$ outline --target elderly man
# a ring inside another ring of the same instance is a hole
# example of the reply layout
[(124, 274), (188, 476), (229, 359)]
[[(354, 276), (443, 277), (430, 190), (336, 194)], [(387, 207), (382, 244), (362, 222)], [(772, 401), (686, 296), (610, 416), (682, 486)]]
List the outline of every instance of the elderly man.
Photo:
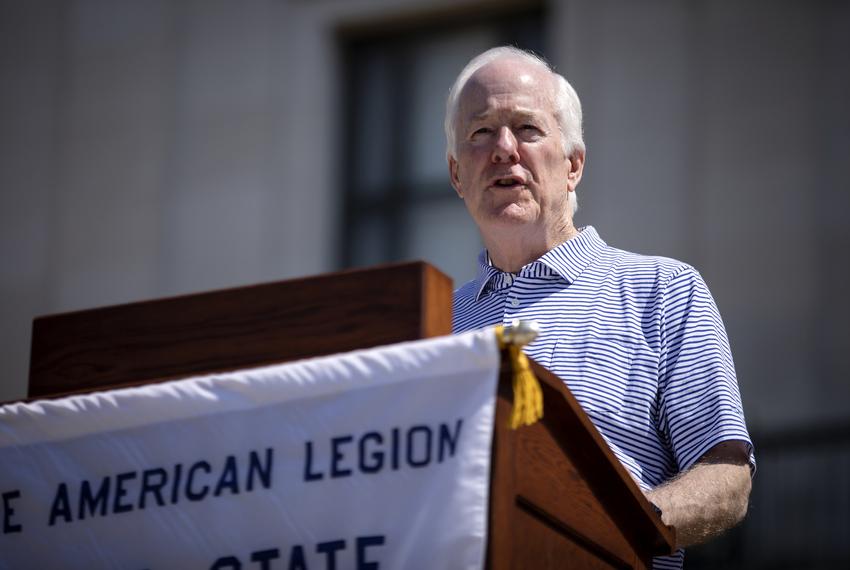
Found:
[(675, 556), (655, 559), (654, 568), (681, 568), (684, 547), (707, 540), (741, 521), (746, 511), (754, 463), (727, 338), (715, 304), (700, 275), (690, 266), (670, 259), (637, 255), (609, 247), (592, 227), (577, 229), (573, 224), (577, 190), (585, 162), (579, 98), (567, 81), (536, 56), (513, 48), (494, 48), (473, 59), (459, 75), (447, 99), (446, 131), (451, 182), (480, 230), (486, 249), (481, 255), (479, 276), (454, 293), (454, 332), (525, 318), (539, 321), (543, 333), (525, 351), (564, 380), (616, 454), (650, 499), (661, 510), (664, 523), (675, 526), (679, 550)]

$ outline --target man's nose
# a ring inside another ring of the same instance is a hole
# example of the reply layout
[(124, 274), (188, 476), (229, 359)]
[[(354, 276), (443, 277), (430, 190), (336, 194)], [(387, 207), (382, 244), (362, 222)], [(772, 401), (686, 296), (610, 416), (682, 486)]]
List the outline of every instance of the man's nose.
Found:
[(500, 128), (498, 132), (495, 146), (492, 157), (493, 162), (500, 163), (515, 163), (519, 162), (519, 158), (517, 142), (511, 129), (505, 126)]

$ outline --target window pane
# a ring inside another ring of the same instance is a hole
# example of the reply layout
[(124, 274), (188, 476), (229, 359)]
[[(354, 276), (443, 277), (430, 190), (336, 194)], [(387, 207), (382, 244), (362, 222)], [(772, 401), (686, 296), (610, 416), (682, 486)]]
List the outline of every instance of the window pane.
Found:
[(418, 187), (423, 182), (448, 179), (445, 153), (445, 137), (443, 127), (446, 97), (454, 79), (468, 61), (477, 54), (495, 45), (498, 37), (492, 28), (477, 27), (462, 30), (448, 35), (435, 36), (419, 44), (414, 51), (411, 110), (412, 129), (409, 134), (409, 156), (407, 163), (411, 165), (412, 184)]
[(391, 136), (391, 121), (390, 112), (393, 93), (390, 61), (386, 49), (365, 49), (360, 57), (355, 60), (353, 74), (355, 78), (354, 99), (356, 106), (354, 110), (354, 133), (350, 140), (354, 141), (353, 156), (354, 192), (360, 196), (379, 196), (389, 187), (391, 170), (387, 163), (390, 154)]
[(405, 257), (409, 259), (422, 259), (434, 265), (452, 277), (456, 288), (477, 275), (477, 256), (482, 247), (477, 229), (473, 221), (469, 216), (461, 199), (434, 202), (413, 206), (408, 213), (410, 232), (407, 251)]
[(388, 237), (387, 225), (382, 217), (372, 215), (355, 221), (350, 245), (351, 251), (351, 265), (361, 267), (384, 263), (388, 257)]

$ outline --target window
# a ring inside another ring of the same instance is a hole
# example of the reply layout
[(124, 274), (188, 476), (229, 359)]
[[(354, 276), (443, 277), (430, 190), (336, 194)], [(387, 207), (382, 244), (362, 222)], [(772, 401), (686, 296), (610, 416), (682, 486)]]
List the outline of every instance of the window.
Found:
[(543, 54), (542, 12), (537, 9), (478, 20), (463, 17), (463, 25), (455, 23), (450, 27), (436, 25), (404, 31), (349, 38), (343, 41), (346, 87), (344, 115), (346, 119), (343, 189), (344, 193), (343, 224), (341, 251), (343, 268), (404, 260), (423, 259), (435, 265), (451, 276), (457, 286), (474, 277), (477, 270), (475, 260), (481, 244), (477, 229), (449, 183), (443, 124), (446, 96), (453, 80), (469, 59), (492, 46), (511, 44)]

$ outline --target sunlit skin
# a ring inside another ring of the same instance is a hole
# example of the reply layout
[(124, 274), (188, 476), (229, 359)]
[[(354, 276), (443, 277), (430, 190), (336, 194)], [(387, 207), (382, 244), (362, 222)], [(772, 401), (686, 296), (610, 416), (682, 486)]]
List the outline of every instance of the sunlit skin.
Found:
[(493, 264), (504, 271), (517, 272), (525, 265), (576, 234), (567, 192), (573, 192), (580, 181), (584, 163), (584, 152), (577, 151), (568, 156), (565, 151), (561, 132), (555, 114), (554, 80), (548, 71), (521, 59), (505, 58), (487, 64), (473, 74), (461, 92), (455, 126), (457, 156), (449, 156), (449, 167), (452, 184), (478, 226)]

